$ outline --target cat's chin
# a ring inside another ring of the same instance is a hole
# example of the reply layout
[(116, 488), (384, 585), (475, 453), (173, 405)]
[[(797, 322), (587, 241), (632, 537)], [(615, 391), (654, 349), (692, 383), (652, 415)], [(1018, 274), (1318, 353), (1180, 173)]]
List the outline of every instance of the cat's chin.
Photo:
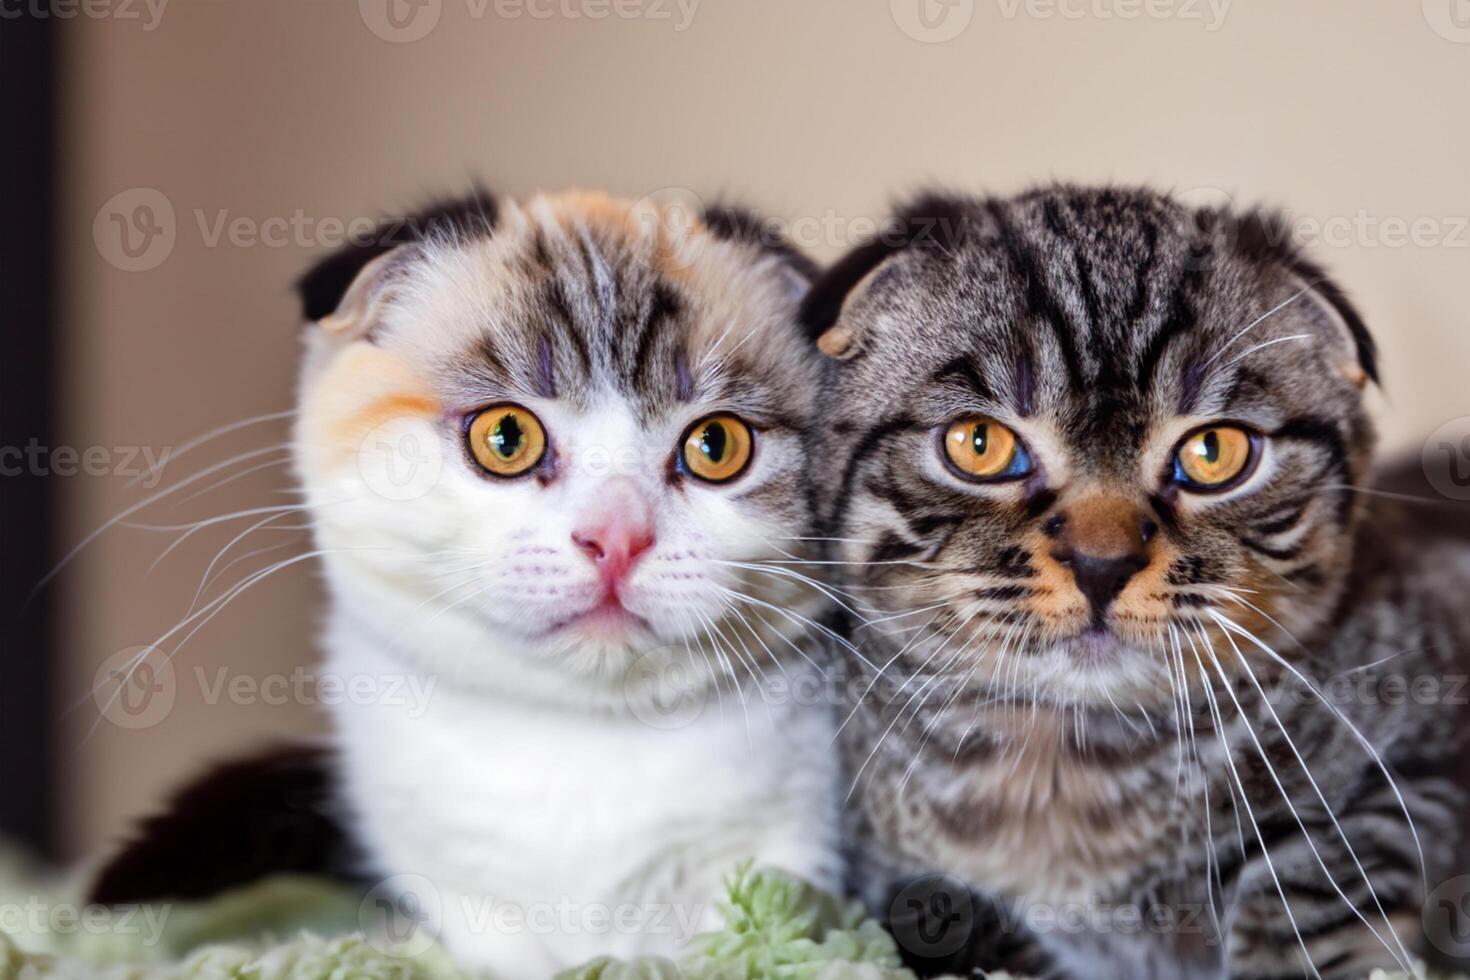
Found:
[(630, 611), (619, 601), (609, 598), (588, 609), (552, 623), (546, 630), (545, 637), (595, 643), (611, 647), (634, 646), (640, 641), (646, 642), (655, 637), (652, 625), (644, 618)]
[(1099, 665), (1138, 653), (1138, 644), (1108, 628), (1089, 627), (1076, 635), (1055, 641), (1054, 647), (1074, 657), (1083, 664), (1089, 666)]

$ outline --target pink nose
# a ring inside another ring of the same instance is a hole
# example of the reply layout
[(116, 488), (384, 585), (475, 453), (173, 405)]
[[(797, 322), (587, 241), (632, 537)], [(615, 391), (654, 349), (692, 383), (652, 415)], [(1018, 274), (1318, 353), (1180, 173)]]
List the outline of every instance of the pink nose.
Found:
[(655, 541), (651, 530), (644, 524), (625, 521), (613, 521), (602, 525), (574, 531), (571, 536), (574, 543), (586, 554), (609, 584), (615, 583), (624, 577), (640, 555), (649, 549)]

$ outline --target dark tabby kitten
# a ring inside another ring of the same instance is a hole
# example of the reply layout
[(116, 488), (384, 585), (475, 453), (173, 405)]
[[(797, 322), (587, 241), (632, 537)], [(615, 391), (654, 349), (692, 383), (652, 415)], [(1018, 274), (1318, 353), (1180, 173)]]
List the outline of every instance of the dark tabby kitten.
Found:
[(847, 256), (808, 297), (804, 314), (834, 365), (827, 432), (827, 526), (843, 588), (871, 609), (855, 634), (876, 672), (853, 660), (859, 682), (842, 735), (856, 860), (853, 885), (892, 926), (922, 971), (1002, 967), (1064, 977), (1358, 977), (1425, 952), (1420, 912), (1427, 890), (1458, 872), (1463, 673), (1470, 628), (1458, 609), (1470, 580), (1467, 540), (1428, 530), (1413, 505), (1365, 490), (1374, 438), (1361, 393), (1375, 373), (1375, 345), (1342, 293), (1294, 249), (1277, 222), (1260, 214), (1194, 210), (1149, 191), (1058, 187), (997, 201), (926, 196), (899, 214), (899, 230)]

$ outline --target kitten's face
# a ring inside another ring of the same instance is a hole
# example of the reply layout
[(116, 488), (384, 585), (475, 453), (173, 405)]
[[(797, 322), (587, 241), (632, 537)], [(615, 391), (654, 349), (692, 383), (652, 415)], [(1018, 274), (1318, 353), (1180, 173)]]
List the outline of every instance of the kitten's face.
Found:
[[(795, 598), (739, 564), (778, 557), (807, 528), (803, 432), (812, 418), (817, 366), (793, 323), (802, 284), (785, 260), (672, 213), (587, 194), (500, 203), (493, 229), (405, 247), (364, 272), (337, 312), (313, 328), (312, 351), (302, 385), (298, 461), (334, 587), (409, 653), (438, 644), (464, 647), (445, 668), (473, 678), (477, 648), (527, 657), (582, 676), (616, 677), (634, 656), (656, 649), (690, 657), (692, 640), (722, 624), (729, 635), (739, 592), (784, 606)], [(740, 614), (753, 624), (772, 615), (746, 604)]]
[[(1360, 386), (1372, 357), (1369, 340), (1361, 353), (1345, 319), (1304, 281), (1316, 272), (1269, 255), (1258, 226), (1186, 210), (1153, 194), (1051, 190), (991, 206), (966, 201), (945, 216), (954, 235), (909, 246), (881, 263), (853, 290), (824, 348), (839, 355), (826, 454), (836, 536), (854, 584), (905, 649), (902, 663), (1065, 702), (1151, 699), (1170, 690), (1167, 669), (1197, 671), (1193, 648), (1212, 644), (1229, 670), (1235, 656), (1217, 615), (1268, 638), (1276, 622), (1295, 632), (1312, 628), (1328, 614), (1348, 558), (1355, 485), (1366, 467), (1372, 438), (1360, 406)], [(1245, 654), (1262, 656), (1248, 640), (1235, 636)]]

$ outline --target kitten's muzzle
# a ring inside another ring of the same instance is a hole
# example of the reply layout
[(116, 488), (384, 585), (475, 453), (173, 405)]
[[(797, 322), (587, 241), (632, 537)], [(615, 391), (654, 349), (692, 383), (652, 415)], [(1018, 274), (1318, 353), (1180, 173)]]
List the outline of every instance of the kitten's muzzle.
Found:
[(1047, 522), (1046, 533), (1056, 541), (1049, 555), (1070, 572), (1078, 589), (1087, 600), (1092, 612), (1092, 629), (1104, 629), (1107, 609), (1133, 578), (1150, 564), (1149, 544), (1159, 528), (1137, 506), (1121, 498), (1095, 497), (1080, 502)]
[(596, 569), (609, 595), (616, 595), (619, 586), (641, 556), (653, 546), (655, 539), (652, 510), (642, 492), (625, 480), (614, 480), (599, 488), (595, 500), (571, 534), (571, 541)]
[(1129, 555), (1118, 557), (1100, 557), (1071, 553), (1060, 554), (1054, 551), (1053, 556), (1059, 563), (1070, 570), (1077, 586), (1087, 600), (1092, 611), (1094, 628), (1102, 628), (1107, 609), (1131, 579), (1149, 564), (1148, 557), (1140, 555)]

